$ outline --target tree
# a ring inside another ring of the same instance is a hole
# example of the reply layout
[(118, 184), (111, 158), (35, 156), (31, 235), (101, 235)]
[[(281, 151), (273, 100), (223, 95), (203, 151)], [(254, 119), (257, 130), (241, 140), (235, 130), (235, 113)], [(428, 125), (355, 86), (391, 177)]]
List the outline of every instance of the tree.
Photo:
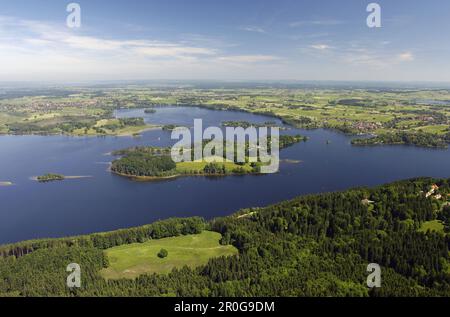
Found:
[(168, 255), (168, 251), (165, 249), (161, 249), (158, 254), (158, 257), (162, 259), (162, 258), (166, 258)]

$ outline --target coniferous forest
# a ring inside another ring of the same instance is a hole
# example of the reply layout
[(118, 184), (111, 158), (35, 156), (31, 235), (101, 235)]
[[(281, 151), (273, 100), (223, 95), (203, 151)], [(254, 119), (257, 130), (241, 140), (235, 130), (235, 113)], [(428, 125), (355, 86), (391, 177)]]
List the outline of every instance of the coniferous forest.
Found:
[[(267, 207), (242, 210), (231, 216), (206, 221), (200, 218), (170, 219), (144, 226), (105, 233), (66, 238), (28, 241), (0, 247), (0, 296), (450, 296), (450, 272), (449, 251), (450, 207), (446, 199), (450, 193), (450, 179), (417, 178), (372, 188), (359, 188), (341, 192), (303, 196)], [(104, 280), (98, 272), (110, 264), (103, 250), (110, 247), (168, 237), (198, 233), (203, 230), (212, 230), (222, 234), (221, 244), (233, 244), (239, 251), (239, 255), (211, 259), (206, 265), (195, 268), (178, 268), (167, 274), (142, 275), (135, 279)], [(73, 262), (80, 263), (82, 270), (82, 288), (69, 289), (66, 285), (66, 265)], [(377, 263), (382, 267), (381, 287), (369, 289), (366, 284), (368, 263)], [(445, 226), (443, 230), (423, 230), (425, 224), (437, 220)], [(433, 195), (428, 195), (431, 188)]]

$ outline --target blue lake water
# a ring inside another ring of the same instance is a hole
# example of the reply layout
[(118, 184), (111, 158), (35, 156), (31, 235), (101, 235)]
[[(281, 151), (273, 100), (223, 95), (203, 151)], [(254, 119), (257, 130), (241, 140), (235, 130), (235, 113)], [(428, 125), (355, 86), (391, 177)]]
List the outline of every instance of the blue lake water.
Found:
[[(289, 129), (281, 133), (294, 134), (299, 133), (311, 137), (308, 142), (298, 144), (281, 152), (281, 159), (301, 160), (301, 164), (281, 163), (280, 173), (261, 176), (234, 176), (222, 178), (189, 177), (160, 182), (140, 183), (113, 175), (107, 171), (108, 164), (113, 158), (108, 153), (114, 150), (141, 145), (168, 146), (175, 142), (168, 131), (154, 130), (145, 132), (142, 137), (78, 137), (56, 136), (0, 136), (0, 181), (12, 181), (14, 186), (0, 187), (0, 243), (5, 243), (37, 238), (65, 236), (110, 230), (150, 223), (156, 220), (172, 217), (202, 216), (208, 218), (227, 215), (241, 208), (267, 205), (303, 194), (341, 190), (362, 185), (371, 186), (396, 180), (419, 176), (450, 177), (450, 150), (431, 149), (403, 146), (365, 147), (352, 147), (348, 136), (328, 130), (305, 130)], [(239, 112), (217, 111), (198, 108), (172, 107), (168, 108), (158, 108), (155, 114), (144, 114), (144, 110), (121, 110), (117, 112), (117, 117), (144, 117), (147, 123), (193, 126), (193, 118), (203, 118), (203, 126), (220, 126), (222, 121), (243, 120), (252, 122), (279, 121), (268, 117)], [(91, 178), (41, 184), (29, 179), (49, 172), (67, 175), (91, 175)]]

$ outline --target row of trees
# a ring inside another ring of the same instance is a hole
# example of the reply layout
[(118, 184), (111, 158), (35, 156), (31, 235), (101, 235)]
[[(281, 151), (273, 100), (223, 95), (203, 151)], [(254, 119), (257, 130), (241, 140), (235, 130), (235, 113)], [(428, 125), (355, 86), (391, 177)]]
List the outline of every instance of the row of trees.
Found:
[(421, 132), (405, 132), (401, 131), (403, 132), (388, 133), (369, 138), (363, 138), (353, 139), (352, 142), (353, 145), (369, 145), (392, 144), (397, 144), (414, 145), (424, 147), (431, 147), (446, 148), (450, 142), (450, 137), (436, 134)]

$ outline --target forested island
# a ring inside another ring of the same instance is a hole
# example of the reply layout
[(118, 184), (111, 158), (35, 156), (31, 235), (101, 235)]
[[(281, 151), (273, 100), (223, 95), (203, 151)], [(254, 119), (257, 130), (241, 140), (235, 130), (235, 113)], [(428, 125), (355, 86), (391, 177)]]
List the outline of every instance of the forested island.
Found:
[[(202, 175), (205, 176), (221, 176), (251, 174), (260, 174), (262, 164), (260, 161), (256, 162), (249, 162), (248, 156), (245, 157), (245, 162), (239, 163), (236, 158), (237, 152), (235, 150), (235, 161), (230, 161), (226, 159), (226, 145), (224, 144), (223, 157), (219, 157), (209, 162), (205, 160), (199, 161), (194, 161), (192, 149), (191, 151), (191, 162), (185, 162), (175, 163), (170, 156), (170, 148), (146, 147), (137, 147), (118, 151), (111, 153), (114, 155), (121, 155), (119, 159), (113, 161), (110, 168), (112, 172), (119, 175), (141, 180), (152, 180), (184, 176)], [(282, 135), (279, 139), (279, 147), (282, 149), (297, 143), (308, 140), (307, 138), (299, 135), (293, 136)], [(245, 146), (247, 156), (249, 145), (248, 141)], [(203, 147), (208, 143), (205, 140)], [(270, 136), (268, 140), (271, 145)]]
[(445, 135), (441, 136), (433, 134), (420, 132), (397, 132), (395, 133), (385, 134), (381, 134), (373, 137), (365, 138), (358, 138), (351, 141), (352, 145), (366, 146), (369, 145), (413, 145), (422, 147), (439, 148), (448, 148), (448, 143), (450, 143), (450, 132)]
[(36, 179), (39, 182), (46, 182), (57, 181), (61, 181), (65, 179), (65, 176), (61, 174), (47, 173), (49, 174), (40, 175), (42, 176), (37, 176)]
[[(229, 216), (206, 221), (200, 218), (170, 219), (139, 227), (67, 238), (35, 240), (0, 246), (0, 296), (246, 296), (253, 297), (278, 296), (450, 296), (450, 259), (449, 255), (450, 235), (450, 179), (415, 178), (372, 188), (358, 188), (341, 192), (307, 195), (266, 207), (245, 209)], [(220, 239), (220, 246), (237, 248), (238, 255), (232, 255), (232, 248), (223, 256), (212, 255), (204, 264), (191, 265), (182, 258), (172, 257), (172, 248), (189, 242), (190, 236), (204, 235), (201, 239), (215, 249), (214, 239)], [(118, 279), (104, 278), (112, 267), (118, 275), (136, 270), (130, 263), (139, 262), (140, 249), (151, 250), (148, 254), (161, 270)], [(67, 274), (65, 268), (68, 263), (83, 263), (82, 288), (69, 289), (66, 284)], [(368, 263), (378, 263), (381, 267), (382, 287), (370, 289), (366, 284)], [(168, 249), (168, 256), (162, 260), (156, 256), (161, 248)], [(162, 269), (162, 263), (175, 266), (169, 273)]]
[(70, 180), (81, 179), (86, 178), (90, 178), (93, 176), (68, 176), (60, 174), (52, 173), (48, 173), (40, 176), (32, 177), (31, 179), (39, 182), (40, 183), (44, 183), (57, 181)]

